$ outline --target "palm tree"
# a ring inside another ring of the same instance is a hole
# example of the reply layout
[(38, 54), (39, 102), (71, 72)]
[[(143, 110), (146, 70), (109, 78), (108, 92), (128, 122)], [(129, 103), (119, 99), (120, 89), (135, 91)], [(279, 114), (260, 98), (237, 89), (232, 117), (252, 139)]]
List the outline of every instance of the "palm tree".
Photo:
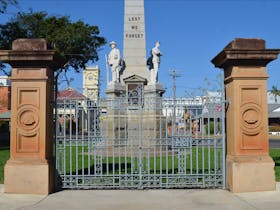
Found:
[(277, 97), (280, 96), (280, 90), (276, 87), (278, 86), (273, 85), (272, 87), (271, 94), (274, 95), (275, 103), (277, 103)]

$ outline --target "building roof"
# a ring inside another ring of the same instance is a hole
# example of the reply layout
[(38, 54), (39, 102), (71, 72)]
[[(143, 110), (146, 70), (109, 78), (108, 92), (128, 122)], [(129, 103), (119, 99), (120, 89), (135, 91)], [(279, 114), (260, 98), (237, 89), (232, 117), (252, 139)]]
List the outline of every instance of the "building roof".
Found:
[(58, 91), (57, 99), (59, 100), (64, 99), (85, 99), (86, 97), (81, 93), (80, 93), (77, 91), (69, 87), (67, 89), (60, 91)]
[(271, 118), (280, 118), (280, 104), (275, 104), (275, 103), (273, 104), (268, 104), (268, 117)]
[(220, 103), (206, 103), (203, 108), (202, 113), (200, 117), (203, 118), (221, 118), (222, 116), (222, 104)]

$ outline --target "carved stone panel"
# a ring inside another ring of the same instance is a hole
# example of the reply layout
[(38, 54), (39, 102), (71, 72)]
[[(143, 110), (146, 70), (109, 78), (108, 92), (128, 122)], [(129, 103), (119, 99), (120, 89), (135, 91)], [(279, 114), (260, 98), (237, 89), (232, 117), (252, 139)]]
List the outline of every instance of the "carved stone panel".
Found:
[(17, 121), (18, 125), (18, 128), (22, 129), (24, 132), (28, 133), (33, 132), (37, 129), (39, 121), (38, 111), (37, 107), (36, 107), (32, 105), (25, 105), (20, 108), (18, 112), (18, 117)]
[(241, 139), (241, 145), (240, 150), (259, 150), (263, 148), (261, 142), (263, 138), (264, 126), (263, 124), (264, 122), (262, 110), (261, 91), (260, 86), (252, 86), (244, 85), (240, 87), (241, 98), (240, 117)]
[(241, 127), (243, 131), (246, 135), (256, 135), (261, 132), (262, 116), (261, 109), (259, 105), (254, 103), (255, 102), (249, 102), (247, 103), (242, 105), (241, 108), (241, 123), (242, 121)]
[(39, 124), (40, 120), (39, 112), (40, 102), (40, 94), (39, 88), (35, 87), (29, 87), (27, 88), (21, 87), (17, 89), (17, 113), (16, 126), (16, 153), (38, 153), (39, 151), (40, 137), (39, 139), (40, 133), (40, 128)]
[(260, 90), (260, 86), (243, 85), (239, 88), (241, 88), (241, 104), (243, 104), (249, 102), (254, 102), (255, 104), (259, 104), (261, 103)]
[(32, 88), (18, 88), (17, 95), (18, 95), (17, 104), (18, 108), (20, 107), (18, 106), (24, 105), (31, 104), (36, 107), (39, 108), (39, 99), (40, 101), (39, 94), (39, 88), (35, 87), (30, 87)]
[(131, 84), (127, 84), (127, 89), (128, 105), (131, 106), (136, 106), (142, 105), (143, 101), (142, 102), (143, 85), (140, 83), (133, 83)]
[(39, 132), (37, 132), (27, 136), (22, 134), (21, 135), (19, 131), (17, 138), (18, 138), (17, 147), (17, 149), (16, 147), (18, 153), (38, 153), (39, 151)]

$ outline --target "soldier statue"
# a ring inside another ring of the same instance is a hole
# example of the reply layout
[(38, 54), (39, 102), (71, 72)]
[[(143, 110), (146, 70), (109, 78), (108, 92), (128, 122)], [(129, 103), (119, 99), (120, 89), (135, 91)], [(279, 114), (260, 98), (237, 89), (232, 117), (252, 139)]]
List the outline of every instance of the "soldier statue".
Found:
[(155, 44), (155, 46), (151, 51), (151, 55), (148, 59), (147, 61), (147, 65), (149, 65), (149, 68), (151, 72), (150, 83), (152, 84), (156, 84), (157, 82), (158, 72), (160, 64), (160, 58), (162, 55), (162, 54), (159, 48), (160, 47), (160, 43), (158, 40)]

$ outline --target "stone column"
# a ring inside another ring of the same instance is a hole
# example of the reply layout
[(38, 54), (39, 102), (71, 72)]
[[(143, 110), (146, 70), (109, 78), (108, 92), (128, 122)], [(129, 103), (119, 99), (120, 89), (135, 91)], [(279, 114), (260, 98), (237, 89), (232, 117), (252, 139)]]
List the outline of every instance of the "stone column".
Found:
[(212, 61), (215, 66), (224, 69), (224, 80), (226, 91), (226, 98), (229, 102), (226, 114), (227, 149), (226, 162), (226, 185), (229, 190), (233, 192), (241, 192), (264, 191), (275, 190), (275, 184), (274, 163), (272, 159), (269, 155), (268, 128), (267, 88), (267, 72), (266, 65), (277, 58), (279, 50), (265, 49), (265, 41), (260, 39), (235, 39), (224, 48)]
[(123, 37), (124, 35), (123, 49), (123, 53), (126, 66), (120, 81), (124, 84), (123, 78), (124, 79), (131, 76), (135, 74), (144, 78), (150, 81), (150, 73), (147, 69), (146, 64), (146, 40), (145, 25), (144, 4), (144, 0), (124, 0), (124, 30)]
[(12, 66), (12, 74), (11, 79), (12, 83), (11, 90), (11, 127), (10, 158), (5, 165), (4, 174), (4, 184), (6, 193), (43, 194), (48, 194), (54, 191), (54, 176), (53, 133), (53, 100), (54, 96), (53, 91), (53, 72), (52, 68), (56, 65), (54, 57), (55, 53), (53, 50), (47, 50), (47, 45), (45, 39), (18, 39), (13, 42), (11, 50), (0, 51), (0, 60)]

